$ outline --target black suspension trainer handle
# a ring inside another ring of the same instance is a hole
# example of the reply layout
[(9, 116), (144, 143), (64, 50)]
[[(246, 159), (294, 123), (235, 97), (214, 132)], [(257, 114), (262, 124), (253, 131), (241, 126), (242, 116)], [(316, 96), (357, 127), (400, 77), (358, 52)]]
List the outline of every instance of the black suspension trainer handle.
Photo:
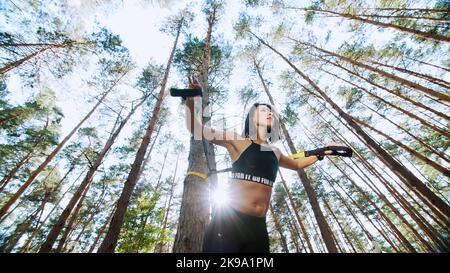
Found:
[(170, 95), (173, 97), (181, 97), (184, 99), (186, 99), (186, 97), (202, 96), (202, 90), (201, 88), (193, 89), (185, 89), (171, 88), (170, 91)]
[(345, 157), (352, 157), (353, 152), (350, 148), (343, 146), (327, 146), (327, 147), (306, 151), (304, 152), (306, 157), (315, 155), (316, 156), (322, 156), (322, 158), (325, 154), (325, 151), (331, 151), (331, 154), (326, 154), (329, 155), (333, 155)]
[[(203, 94), (202, 88), (189, 89), (170, 88), (170, 95), (173, 97), (180, 97), (184, 100), (186, 100), (186, 97), (189, 97), (202, 96)], [(204, 138), (202, 138), (202, 142), (206, 163), (208, 169), (208, 173), (207, 176), (211, 175), (209, 174), (217, 173), (217, 171), (211, 169), (210, 164), (208, 158), (208, 144)]]

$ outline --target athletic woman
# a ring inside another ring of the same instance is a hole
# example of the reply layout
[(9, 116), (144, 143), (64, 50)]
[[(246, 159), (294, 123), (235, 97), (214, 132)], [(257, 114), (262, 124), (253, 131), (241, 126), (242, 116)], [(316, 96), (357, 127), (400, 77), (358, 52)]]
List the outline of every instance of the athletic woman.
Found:
[[(213, 218), (204, 235), (203, 252), (238, 253), (246, 252), (261, 253), (270, 253), (269, 240), (266, 223), (266, 214), (269, 208), (273, 184), (276, 179), (279, 167), (295, 170), (303, 169), (313, 164), (318, 160), (323, 158), (329, 151), (322, 155), (292, 159), (286, 156), (276, 147), (271, 144), (280, 139), (278, 118), (271, 105), (255, 103), (251, 108), (246, 119), (244, 132), (240, 135), (234, 132), (221, 131), (205, 126), (201, 122), (201, 117), (196, 117), (194, 106), (196, 100), (201, 104), (201, 96), (186, 97), (186, 124), (189, 131), (198, 139), (204, 137), (214, 144), (219, 145), (226, 148), (233, 162), (232, 166), (231, 181), (229, 188), (229, 204), (224, 207), (218, 207), (213, 213)], [(189, 78), (189, 84), (188, 89), (197, 89), (202, 87), (195, 78)]]

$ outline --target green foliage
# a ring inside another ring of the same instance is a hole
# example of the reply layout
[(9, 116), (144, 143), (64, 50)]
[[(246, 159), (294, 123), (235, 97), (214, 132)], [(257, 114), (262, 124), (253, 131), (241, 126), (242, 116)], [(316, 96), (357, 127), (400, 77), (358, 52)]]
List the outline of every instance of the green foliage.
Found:
[(160, 31), (171, 34), (171, 35), (176, 36), (179, 30), (182, 31), (186, 29), (192, 22), (195, 16), (193, 12), (187, 9), (184, 9), (178, 14), (165, 20), (165, 21), (160, 29)]
[(251, 27), (259, 28), (263, 23), (263, 19), (260, 17), (252, 17), (247, 14), (248, 13), (241, 12), (237, 21), (233, 26), (233, 28), (235, 32), (238, 39), (247, 38), (249, 38), (250, 41), (253, 38), (247, 37), (249, 33), (248, 33), (251, 29)]
[(164, 69), (162, 65), (157, 66), (151, 62), (143, 69), (143, 70), (136, 83), (136, 87), (140, 90), (145, 94), (151, 93), (158, 87), (162, 80), (164, 72)]
[(54, 94), (51, 89), (44, 87), (35, 97), (26, 102), (22, 105), (11, 105), (4, 96), (0, 99), (2, 107), (0, 109), (0, 139), (4, 140), (0, 145), (0, 174), (5, 175), (19, 162), (32, 153), (35, 156), (39, 156), (46, 152), (48, 148), (57, 144), (59, 135), (59, 125), (63, 116), (61, 110), (56, 107)]
[(305, 22), (310, 25), (313, 23), (314, 19), (314, 17), (316, 13), (315, 11), (307, 11), (306, 13), (305, 11), (304, 18)]
[(244, 3), (246, 7), (255, 7), (262, 6), (266, 4), (267, 4), (268, 0), (245, 0)]
[(360, 101), (363, 96), (363, 92), (360, 90), (354, 87), (349, 88), (340, 86), (339, 88), (338, 95), (340, 95), (345, 101), (345, 108), (348, 109), (352, 109), (355, 103), (359, 101)]
[(363, 60), (368, 58), (374, 55), (375, 53), (375, 49), (373, 45), (365, 46), (363, 46), (362, 42), (348, 43), (346, 42), (345, 41), (339, 49), (340, 54), (347, 57), (351, 58), (355, 60)]
[(297, 107), (292, 106), (292, 104), (290, 103), (288, 103), (281, 113), (281, 119), (289, 126), (293, 126), (297, 123), (298, 119)]
[(118, 245), (116, 251), (120, 253), (125, 253), (148, 252), (152, 251), (158, 242), (159, 235), (162, 231), (159, 224), (162, 222), (164, 214), (162, 210), (157, 207), (157, 203), (160, 198), (159, 193), (151, 193), (143, 191), (138, 195), (136, 197), (130, 205), (125, 216), (124, 224), (120, 234)]
[(245, 86), (239, 90), (238, 89), (238, 94), (240, 101), (246, 102), (243, 104), (247, 104), (249, 101), (253, 101), (258, 99), (259, 95), (259, 93), (252, 88), (252, 87), (248, 85), (246, 86)]
[[(200, 75), (201, 73), (205, 42), (196, 37), (188, 35), (182, 49), (178, 49), (174, 58), (174, 64), (182, 74), (189, 75), (194, 75), (192, 74)], [(229, 72), (231, 68), (230, 60), (232, 47), (228, 42), (218, 39), (213, 41), (210, 50), (210, 64), (207, 72), (210, 78), (219, 78)]]

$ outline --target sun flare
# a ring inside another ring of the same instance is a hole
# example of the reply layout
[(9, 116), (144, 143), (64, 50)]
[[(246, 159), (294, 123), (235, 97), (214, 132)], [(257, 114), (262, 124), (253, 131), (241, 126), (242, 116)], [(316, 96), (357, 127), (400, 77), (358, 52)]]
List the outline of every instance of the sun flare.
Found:
[(229, 192), (228, 191), (227, 187), (223, 186), (219, 186), (213, 191), (212, 196), (212, 200), (216, 206), (223, 206), (229, 204), (230, 200)]

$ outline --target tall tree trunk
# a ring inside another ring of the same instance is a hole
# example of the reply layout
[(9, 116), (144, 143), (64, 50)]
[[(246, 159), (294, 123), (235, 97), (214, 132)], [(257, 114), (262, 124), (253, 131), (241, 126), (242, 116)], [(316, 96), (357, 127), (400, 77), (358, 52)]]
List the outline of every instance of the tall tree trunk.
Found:
[[(397, 200), (399, 204), (427, 235), (430, 239), (438, 245), (440, 249), (445, 249), (450, 246), (445, 246), (446, 243), (444, 238), (442, 238), (434, 228), (430, 225), (426, 219), (421, 216), (419, 212), (408, 203), (399, 192), (390, 185), (387, 180), (383, 178), (379, 172), (375, 170), (372, 165), (366, 162), (364, 158), (358, 154), (358, 156), (363, 164), (366, 168), (370, 172), (379, 180), (393, 197)], [(413, 231), (418, 238), (430, 251), (435, 251), (419, 234)], [(379, 195), (381, 199), (388, 203), (387, 199), (378, 188), (375, 192)], [(373, 186), (367, 185), (372, 188), (376, 188), (376, 186), (373, 182), (368, 179), (369, 183), (370, 181)], [(364, 173), (355, 162), (353, 162), (358, 169), (364, 174)], [(348, 166), (356, 173), (356, 172), (349, 164)]]
[(448, 121), (450, 121), (450, 117), (441, 111), (432, 108), (412, 99), (407, 96), (402, 94), (399, 92), (395, 92), (383, 86), (378, 84), (371, 80), (366, 78), (355, 72), (350, 70), (339, 64), (334, 62), (329, 61), (322, 57), (318, 57), (322, 60), (337, 67), (358, 78), (361, 79), (366, 82), (373, 86), (385, 91), (406, 101), (407, 101), (417, 107), (419, 107), (428, 111)]
[[(425, 198), (420, 194), (419, 194), (417, 190), (409, 184), (405, 183), (424, 203), (425, 204), (443, 221), (446, 222), (448, 218), (439, 210)], [(316, 112), (320, 118), (326, 122), (327, 126), (332, 129), (332, 130), (342, 142), (347, 144), (350, 147), (354, 146), (348, 142), (332, 125), (327, 122), (325, 120), (320, 113), (316, 111)], [(331, 114), (353, 134), (362, 142), (364, 142), (364, 141), (360, 135), (356, 133), (348, 127), (349, 126), (345, 123), (334, 114), (330, 109), (326, 108)], [(357, 152), (357, 149), (353, 151)], [(315, 110), (313, 107), (311, 109)], [(400, 177), (399, 178), (403, 181)]]
[[(216, 186), (217, 182), (217, 173), (213, 172), (209, 176), (206, 181), (196, 176), (190, 175), (185, 177), (179, 219), (173, 247), (173, 252), (178, 253), (195, 252), (201, 252), (204, 234), (210, 219), (210, 201), (208, 195)], [(204, 139), (195, 141), (192, 135), (190, 140), (189, 163), (188, 170), (192, 170), (206, 174), (211, 170), (216, 169), (214, 148), (212, 144)], [(202, 109), (210, 109), (209, 105), (210, 101), (210, 94), (208, 86), (208, 74), (210, 63), (212, 32), (217, 19), (218, 7), (214, 6), (211, 11), (208, 20), (208, 26), (204, 44), (203, 54), (202, 58), (200, 82), (203, 88), (202, 105)], [(202, 124), (208, 124), (211, 118), (210, 113), (205, 113), (202, 118)]]
[(385, 115), (380, 113), (376, 110), (369, 106), (364, 103), (361, 102), (362, 106), (363, 105), (374, 113), (375, 113), (391, 124), (393, 125), (412, 138), (418, 142), (424, 147), (431, 151), (433, 153), (440, 157), (442, 159), (450, 163), (450, 159), (442, 152), (439, 151), (435, 148), (431, 146), (418, 137), (413, 134), (408, 130), (402, 127), (394, 122)]
[[(349, 176), (340, 169), (339, 170), (352, 184), (359, 192), (364, 198), (365, 200), (369, 202), (388, 224), (399, 239), (405, 247), (411, 251), (415, 251), (411, 244), (409, 242), (400, 232), (391, 221), (378, 207), (365, 193)], [(302, 126), (307, 130), (308, 130), (309, 134), (313, 134), (305, 127), (307, 126)], [(323, 170), (321, 171), (326, 174), (328, 173)], [(311, 138), (309, 140), (313, 142)], [(339, 187), (342, 189), (341, 185)]]
[[(302, 246), (302, 249), (306, 252), (304, 253), (308, 252), (307, 246), (305, 246), (305, 244), (302, 239), (300, 234), (301, 232), (298, 228), (298, 224), (299, 225), (301, 224), (297, 221), (291, 221), (297, 216), (293, 215), (293, 214), (287, 202), (286, 198), (283, 198), (284, 204), (288, 213), (289, 219), (289, 223), (294, 226), (296, 236), (295, 236), (298, 240), (295, 241), (296, 245), (298, 244), (298, 241), (300, 241)], [(302, 229), (301, 226), (300, 229)], [(303, 230), (302, 232), (303, 233)]]
[(323, 199), (324, 203), (329, 212), (332, 216), (335, 221), (338, 225), (341, 231), (341, 232), (354, 252), (356, 253), (357, 251), (354, 246), (351, 239), (348, 236), (343, 227), (336, 216), (328, 203), (324, 197)]
[(99, 253), (113, 253), (116, 247), (121, 228), (123, 224), (125, 214), (133, 191), (137, 182), (137, 181), (145, 154), (155, 127), (156, 123), (164, 97), (164, 92), (166, 87), (173, 58), (177, 45), (182, 25), (182, 21), (178, 26), (177, 33), (169, 59), (167, 63), (166, 68), (162, 82), (160, 92), (154, 109), (150, 120), (146, 129), (146, 131), (136, 155), (135, 159), (132, 165), (131, 170), (126, 181), (121, 195), (118, 201), (114, 215), (111, 220), (110, 226), (104, 239), (98, 250)]
[(3, 191), (12, 178), (14, 177), (18, 170), (30, 160), (34, 155), (35, 151), (30, 151), (19, 160), (14, 167), (9, 173), (4, 176), (0, 182), (0, 193), (3, 192)]
[(376, 95), (364, 88), (349, 81), (342, 78), (335, 74), (330, 72), (326, 72), (326, 73), (331, 75), (357, 88), (372, 97), (376, 98), (376, 99), (406, 115), (409, 117), (418, 121), (423, 125), (433, 130), (450, 139), (450, 133), (443, 129), (437, 127), (431, 124), (422, 118), (396, 105)]
[[(298, 170), (297, 172), (306, 192), (312, 208), (321, 233), (321, 235), (328, 250), (331, 253), (337, 252), (336, 246), (334, 242), (332, 237), (331, 230), (325, 218), (318, 202), (317, 196), (311, 182), (307, 176), (304, 170)], [(275, 102), (268, 88), (262, 75), (262, 72), (256, 60), (253, 58), (253, 62), (264, 89), (272, 105), (275, 105)], [(296, 154), (297, 151), (288, 131), (283, 121), (280, 118), (280, 124), (286, 139), (289, 147), (292, 154)]]
[(450, 101), (450, 96), (444, 93), (441, 93), (421, 85), (408, 80), (389, 73), (369, 65), (365, 64), (344, 56), (321, 48), (314, 45), (310, 43), (299, 41), (292, 38), (287, 38), (295, 42), (315, 49), (320, 52), (325, 53), (349, 63), (354, 65), (376, 73), (381, 75), (386, 78), (394, 81), (400, 84), (421, 92), (424, 94), (443, 102), (447, 104), (447, 106)]
[(272, 205), (270, 203), (270, 211), (275, 224), (275, 227), (278, 232), (280, 236), (280, 239), (283, 251), (285, 252), (283, 253), (289, 253), (289, 250), (286, 242), (286, 238), (281, 227), (281, 225), (278, 218), (277, 217), (276, 213), (275, 213)]
[(163, 162), (158, 178), (155, 186), (153, 190), (156, 194), (158, 192), (161, 185), (161, 179), (163, 171), (164, 171), (165, 165), (167, 158), (168, 153), (170, 149), (170, 147), (168, 147), (164, 156)]
[(158, 237), (158, 243), (156, 247), (154, 252), (157, 253), (162, 253), (165, 245), (166, 244), (161, 242), (163, 234), (166, 231), (168, 219), (172, 204), (172, 199), (173, 197), (176, 184), (176, 176), (178, 167), (179, 155), (178, 153), (172, 181), (169, 198), (167, 202), (166, 210), (164, 216), (164, 218), (162, 226), (162, 230)]
[[(44, 53), (45, 51), (54, 49), (59, 48), (68, 48), (74, 45), (74, 43), (68, 43), (66, 44), (50, 44), (44, 47), (21, 59), (10, 63), (5, 65), (5, 66), (0, 68), (0, 74), (2, 74), (6, 73), (15, 68), (19, 67), (19, 66)], [(7, 45), (5, 46), (9, 46), (11, 45)]]
[(402, 15), (388, 15), (370, 14), (358, 14), (359, 17), (376, 18), (398, 19), (407, 19), (418, 20), (436, 22), (446, 22), (447, 20), (443, 18), (427, 17), (420, 16)]
[(400, 147), (425, 164), (426, 164), (432, 167), (443, 174), (444, 175), (448, 177), (450, 177), (450, 170), (449, 170), (436, 162), (429, 159), (425, 156), (422, 154), (417, 152), (411, 148), (396, 140), (392, 138), (386, 134), (378, 130), (366, 123), (358, 119), (353, 117), (353, 120), (357, 123), (388, 139), (391, 142)]
[(319, 88), (319, 86), (293, 64), (287, 58), (256, 35), (249, 31), (256, 38), (267, 47), (270, 49), (284, 60), (304, 79), (314, 88), (326, 102), (330, 104), (335, 111), (347, 122), (349, 126), (353, 128), (357, 134), (363, 138), (370, 149), (403, 181), (420, 192), (423, 198), (428, 200), (448, 218), (450, 217), (450, 206), (448, 205), (425, 185), (412, 173), (406, 168), (397, 162), (366, 133), (362, 129), (359, 125), (354, 122), (351, 116), (344, 112), (324, 91)]
[(17, 227), (14, 231), (12, 238), (8, 239), (4, 246), (2, 246), (4, 252), (11, 252), (11, 251), (16, 245), (25, 233), (29, 230), (32, 225), (34, 221), (36, 221), (37, 216), (44, 210), (45, 206), (49, 199), (52, 193), (51, 192), (47, 192), (36, 210), (29, 216), (28, 216), (26, 220), (17, 226)]
[(301, 249), (298, 242), (298, 237), (297, 233), (295, 229), (292, 225), (291, 221), (289, 221), (288, 224), (288, 228), (290, 233), (291, 239), (295, 247), (296, 253), (301, 253)]
[[(441, 248), (445, 248), (442, 244), (445, 240), (442, 241), (442, 243), (439, 235), (418, 212), (408, 204), (404, 198), (399, 194), (389, 185), (388, 181), (383, 178), (370, 164), (366, 162), (364, 158), (356, 152), (356, 154), (361, 160), (364, 166), (376, 177), (399, 202), (401, 206), (416, 222), (425, 232), (429, 237), (431, 239), (437, 243)], [(354, 164), (367, 179), (371, 184), (370, 186), (364, 178), (359, 175), (359, 173), (354, 170), (352, 166), (351, 166), (345, 162), (344, 163), (368, 185), (392, 210), (413, 232), (416, 236), (430, 251), (434, 250), (415, 230), (403, 217), (393, 206), (370, 179), (360, 167), (351, 159)], [(346, 172), (342, 171), (334, 162), (332, 162), (339, 170), (343, 175), (347, 176)], [(315, 111), (319, 116), (320, 114), (316, 109)], [(326, 125), (330, 126), (329, 124)]]
[[(60, 240), (55, 250), (55, 253), (60, 253), (62, 250), (64, 245), (69, 237), (69, 233), (71, 233), (72, 232), (74, 228), (74, 224), (79, 212), (81, 209), (83, 205), (83, 203), (87, 195), (88, 190), (90, 185), (93, 181), (91, 180), (88, 186), (82, 194), (80, 198), (79, 198), (75, 208), (74, 208), (69, 217), (67, 225), (65, 228)], [(61, 229), (60, 232), (62, 231)]]
[[(430, 251), (434, 251), (431, 245), (421, 237), (421, 236), (416, 230), (404, 217), (383, 194), (373, 188), (367, 183), (367, 184), (377, 195), (391, 210), (401, 221), (401, 222), (411, 230), (418, 240), (422, 242)], [(337, 164), (330, 160), (335, 167), (350, 181), (355, 188), (357, 188), (360, 193), (367, 197), (367, 200), (371, 199), (365, 194), (363, 189), (359, 186), (357, 185), (355, 181), (348, 176), (345, 171), (340, 168)], [(370, 201), (373, 206), (376, 204), (372, 201)]]
[(314, 251), (305, 226), (303, 222), (300, 217), (297, 207), (295, 204), (294, 200), (293, 200), (290, 192), (284, 179), (281, 175), (281, 173), (280, 171), (281, 180), (284, 188), (287, 194), (288, 198), (288, 199), (296, 217), (297, 221), (299, 224), (301, 228), (304, 239), (305, 238), (309, 250), (312, 254)]
[(386, 174), (391, 180), (392, 181), (394, 181), (395, 185), (401, 189), (418, 208), (420, 208), (421, 212), (424, 213), (434, 221), (441, 229), (446, 230), (450, 233), (450, 227), (446, 226), (445, 223), (438, 219), (427, 209), (414, 197), (412, 195), (407, 189), (393, 178), (392, 177), (386, 170), (382, 168), (375, 162), (372, 164), (375, 166)]
[(109, 89), (102, 96), (95, 105), (88, 113), (72, 130), (58, 145), (47, 157), (43, 163), (41, 163), (37, 169), (33, 171), (29, 178), (27, 180), (13, 195), (0, 209), (0, 218), (2, 218), (6, 213), (11, 206), (23, 193), (32, 183), (35, 179), (45, 168), (51, 161), (59, 152), (63, 147), (68, 140), (73, 136), (78, 129), (93, 113), (103, 101), (106, 97), (123, 77), (126, 73), (125, 72), (122, 76), (117, 79)]
[[(42, 141), (42, 135), (40, 135), (40, 137), (35, 141), (31, 144), (30, 148), (31, 148), (29, 152), (24, 155), (16, 164), (12, 170), (7, 174), (4, 176), (0, 182), (0, 193), (1, 193), (9, 182), (15, 175), (21, 167), (27, 163), (34, 155), (35, 157), (35, 149)], [(47, 115), (46, 123), (45, 124), (42, 130), (46, 130), (48, 128), (49, 124), (49, 116)]]
[[(100, 194), (99, 200), (89, 207), (85, 215), (89, 215), (89, 218), (87, 220), (80, 217), (74, 225), (75, 219), (72, 217), (68, 225), (70, 232), (68, 232), (67, 238), (70, 238), (73, 232), (78, 229), (78, 226), (83, 225), (79, 233), (73, 242), (80, 242), (82, 235), (85, 235), (85, 230), (93, 220), (96, 215), (101, 211), (101, 207), (104, 203), (106, 196), (107, 191), (105, 185)], [(70, 240), (65, 240), (65, 242), (61, 243), (63, 240), (60, 241), (61, 249), (59, 249), (59, 252), (66, 252), (67, 245)], [(59, 245), (56, 252), (58, 252), (58, 249), (60, 246)], [(81, 200), (81, 205), (83, 202)]]
[[(121, 121), (121, 114), (119, 113), (112, 130), (113, 132), (107, 140), (104, 146), (98, 155), (95, 161), (89, 169), (84, 179), (64, 210), (50, 231), (45, 241), (42, 245), (39, 251), (41, 253), (50, 252), (55, 242), (65, 225), (67, 220), (69, 217), (76, 218), (76, 213), (74, 209), (76, 205), (87, 193), (95, 174), (118, 136), (123, 128), (134, 113), (138, 107), (142, 105), (148, 96), (145, 96), (136, 107), (133, 107), (126, 117), (126, 118)], [(119, 123), (119, 125), (115, 131), (114, 130)]]
[(0, 74), (4, 74), (13, 69), (27, 62), (37, 56), (51, 48), (42, 48), (25, 57), (21, 59), (10, 63), (5, 65), (5, 66), (0, 68)]
[(450, 89), (450, 83), (446, 81), (443, 79), (439, 79), (429, 75), (421, 73), (406, 69), (407, 68), (398, 67), (391, 65), (381, 63), (374, 60), (369, 60), (370, 63), (390, 68), (400, 72), (420, 78), (425, 80), (429, 82), (440, 86), (447, 89)]
[(142, 174), (147, 166), (151, 159), (151, 154), (153, 150), (153, 148), (157, 140), (162, 127), (162, 125), (160, 125), (157, 130), (157, 132), (152, 143), (149, 148), (146, 155), (141, 169), (137, 179), (138, 179), (139, 182), (140, 177), (141, 179)]
[(341, 13), (329, 10), (325, 10), (312, 8), (295, 8), (300, 9), (306, 11), (311, 11), (331, 14), (335, 15), (352, 20), (360, 21), (364, 23), (370, 24), (378, 27), (389, 28), (397, 30), (427, 39), (439, 42), (445, 42), (450, 43), (450, 38), (446, 36), (430, 32), (426, 32), (414, 29), (393, 24), (381, 22), (364, 18), (360, 16), (346, 13)]
[[(361, 206), (361, 205), (357, 203), (351, 195), (338, 183), (334, 183), (335, 184), (343, 191), (352, 202), (372, 225), (386, 240), (392, 247), (396, 249), (397, 253), (399, 250), (395, 245), (389, 238), (385, 232), (381, 230), (375, 224), (372, 220), (367, 214)], [(408, 249), (411, 251), (412, 246), (410, 247), (406, 245), (410, 245), (409, 243), (392, 223), (384, 214), (383, 212), (378, 209), (377, 211), (380, 215), (388, 224), (392, 229), (395, 236), (399, 241), (403, 245)], [(334, 189), (335, 189), (333, 183), (331, 183), (328, 179), (326, 179), (333, 188)], [(329, 176), (325, 171), (321, 168), (323, 172)], [(338, 191), (334, 191), (340, 195)], [(382, 226), (381, 223), (380, 226)], [(373, 241), (372, 238), (371, 241)]]
[(410, 56), (402, 56), (410, 60), (412, 60), (419, 63), (430, 66), (436, 68), (449, 72), (450, 72), (450, 69), (443, 67), (430, 63), (424, 61), (409, 57)]
[[(23, 253), (27, 252), (29, 250), (31, 243), (36, 236), (39, 231), (41, 231), (47, 220), (48, 220), (55, 210), (64, 199), (67, 193), (71, 191), (73, 188), (75, 184), (84, 172), (81, 172), (77, 179), (76, 178), (68, 188), (55, 203), (51, 210), (49, 211), (43, 221), (34, 229), (32, 233), (27, 240), (25, 244), (21, 247), (20, 252)], [(68, 176), (75, 168), (75, 165), (71, 165), (71, 166), (59, 183), (62, 184), (63, 182)]]
[(92, 253), (97, 245), (101, 237), (105, 231), (113, 216), (115, 212), (116, 207), (114, 204), (113, 209), (109, 215), (109, 216), (99, 230), (96, 237), (90, 247), (88, 251), (88, 253)]

